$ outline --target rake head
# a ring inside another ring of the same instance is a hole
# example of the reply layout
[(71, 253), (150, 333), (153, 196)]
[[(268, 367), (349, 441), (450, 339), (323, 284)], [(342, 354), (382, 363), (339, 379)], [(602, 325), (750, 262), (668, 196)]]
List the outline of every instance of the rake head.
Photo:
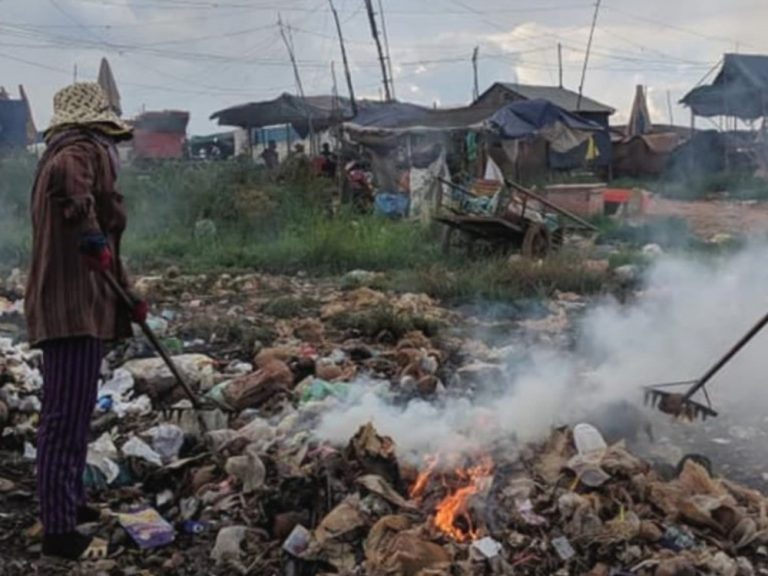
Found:
[(645, 404), (654, 408), (658, 408), (661, 412), (672, 415), (678, 418), (690, 421), (697, 419), (705, 420), (710, 417), (716, 417), (718, 414), (711, 406), (702, 404), (691, 399), (686, 399), (684, 394), (676, 393), (663, 390), (658, 387), (645, 387)]

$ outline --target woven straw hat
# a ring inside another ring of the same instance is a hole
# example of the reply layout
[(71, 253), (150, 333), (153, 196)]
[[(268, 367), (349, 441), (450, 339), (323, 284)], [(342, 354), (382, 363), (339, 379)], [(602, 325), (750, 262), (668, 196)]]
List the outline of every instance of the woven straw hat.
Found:
[(97, 123), (113, 125), (117, 129), (130, 133), (132, 128), (115, 114), (110, 107), (107, 97), (99, 84), (89, 82), (85, 83), (76, 83), (61, 89), (54, 97), (54, 115), (49, 126), (48, 131), (64, 126), (85, 125)]

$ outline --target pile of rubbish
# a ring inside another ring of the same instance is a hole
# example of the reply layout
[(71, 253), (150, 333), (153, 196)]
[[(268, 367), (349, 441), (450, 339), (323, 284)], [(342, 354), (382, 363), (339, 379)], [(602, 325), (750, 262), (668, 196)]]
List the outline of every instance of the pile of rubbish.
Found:
[[(586, 424), (557, 429), (541, 444), (521, 444), (512, 436), (474, 447), (425, 454), (401, 449), (370, 422), (357, 422), (357, 432), (339, 444), (318, 436), (320, 422), (363, 386), (393, 406), (417, 399), (438, 404), (452, 395), (470, 399), (476, 389), (488, 390), (503, 382), (505, 352), (445, 331), (431, 336), (429, 326), (457, 324), (456, 316), (423, 295), (389, 295), (359, 284), (373, 278), (358, 273), (347, 290), (290, 279), (255, 277), (140, 279), (160, 313), (150, 319), (168, 346), (175, 341), (177, 363), (205, 405), (198, 417), (170, 372), (139, 337), (111, 352), (104, 363), (87, 459), (86, 482), (92, 503), (105, 509), (104, 521), (82, 528), (109, 541), (114, 551), (107, 560), (79, 569), (81, 574), (351, 574), (419, 576), (498, 574), (682, 575), (704, 573), (732, 576), (768, 573), (768, 501), (759, 493), (710, 474), (705, 458), (688, 458), (675, 469), (652, 466), (630, 453), (623, 443), (607, 445), (600, 431)], [(44, 574), (69, 573), (40, 557), (40, 526), (36, 522), (34, 460), (41, 391), (41, 354), (23, 342), (18, 291), (9, 292), (0, 320), (0, 574), (29, 574), (38, 565)], [(533, 319), (517, 321), (517, 329), (556, 342), (569, 327), (569, 314), (584, 307), (577, 297), (562, 294)], [(231, 347), (232, 341), (189, 325), (204, 314), (218, 327), (229, 319), (252, 325), (271, 322), (274, 331)], [(293, 296), (282, 311), (270, 303), (270, 290)]]

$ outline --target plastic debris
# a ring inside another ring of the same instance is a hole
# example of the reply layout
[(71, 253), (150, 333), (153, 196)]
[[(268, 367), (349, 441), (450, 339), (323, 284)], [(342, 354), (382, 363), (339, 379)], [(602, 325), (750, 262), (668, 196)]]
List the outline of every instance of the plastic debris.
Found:
[(175, 539), (175, 529), (157, 511), (149, 507), (142, 507), (130, 512), (118, 514), (120, 524), (142, 550), (157, 548), (172, 543)]
[(220, 529), (217, 535), (215, 544), (211, 552), (211, 558), (218, 563), (223, 563), (230, 560), (239, 560), (242, 555), (241, 545), (246, 536), (248, 529), (244, 526), (230, 526)]
[(282, 545), (283, 550), (295, 557), (300, 557), (307, 549), (310, 543), (311, 533), (304, 527), (299, 524), (297, 524)]
[(136, 436), (131, 436), (129, 440), (121, 447), (122, 454), (128, 457), (136, 457), (155, 465), (162, 466), (163, 462), (161, 456), (148, 445)]
[(116, 461), (119, 457), (118, 451), (110, 434), (106, 432), (95, 441), (89, 445), (86, 462), (90, 465), (96, 468), (103, 474), (107, 484), (112, 484), (118, 477), (120, 473), (120, 468)]
[(187, 520), (182, 523), (182, 531), (187, 534), (193, 534), (195, 535), (205, 533), (209, 529), (210, 525), (206, 522), (190, 520)]
[(174, 461), (178, 456), (184, 442), (184, 431), (178, 426), (171, 424), (161, 424), (146, 431), (146, 435), (152, 438), (152, 447), (156, 453), (160, 455), (163, 463), (168, 463)]
[(561, 536), (551, 540), (553, 546), (561, 560), (566, 561), (566, 562), (572, 559), (577, 555), (569, 540), (565, 537)]
[(475, 550), (481, 554), (484, 559), (492, 559), (498, 556), (502, 549), (502, 544), (490, 537), (485, 537), (472, 543), (472, 549)]

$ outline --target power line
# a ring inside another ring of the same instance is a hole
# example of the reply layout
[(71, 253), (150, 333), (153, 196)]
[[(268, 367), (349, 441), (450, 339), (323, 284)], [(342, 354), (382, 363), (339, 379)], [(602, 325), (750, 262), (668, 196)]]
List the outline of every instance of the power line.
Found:
[(634, 20), (648, 23), (665, 28), (694, 36), (714, 42), (731, 44), (738, 43), (760, 50), (760, 48), (754, 45), (742, 41), (738, 41), (731, 38), (721, 37), (702, 33), (696, 30), (672, 24), (662, 21), (636, 14), (630, 13), (612, 6), (605, 7), (610, 11), (617, 13)]

